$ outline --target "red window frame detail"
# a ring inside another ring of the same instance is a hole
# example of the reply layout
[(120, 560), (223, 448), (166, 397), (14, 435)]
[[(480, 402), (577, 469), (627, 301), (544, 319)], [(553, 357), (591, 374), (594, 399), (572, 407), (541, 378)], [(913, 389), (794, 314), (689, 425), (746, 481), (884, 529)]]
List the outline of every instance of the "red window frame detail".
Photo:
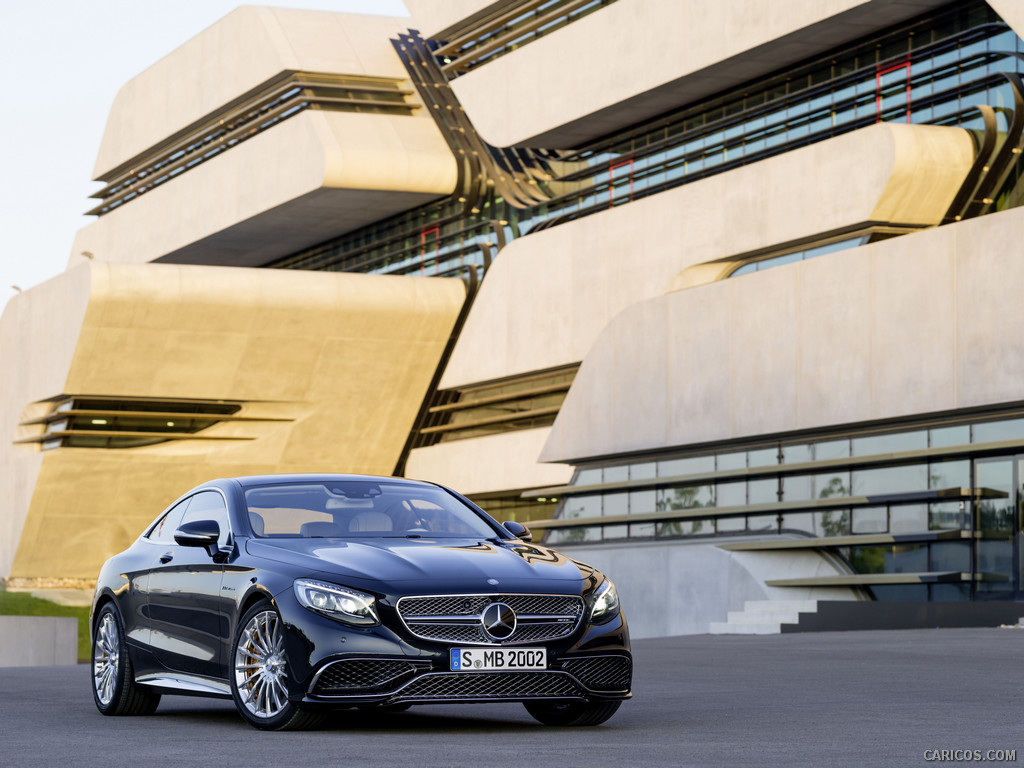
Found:
[(907, 123), (911, 123), (911, 73), (910, 71), (911, 59), (909, 52), (903, 61), (884, 67), (880, 64), (876, 65), (876, 123), (881, 121), (881, 110), (882, 92), (881, 81), (882, 76), (902, 69), (906, 69), (906, 119)]
[(439, 227), (435, 226), (422, 229), (420, 235), (420, 275), (424, 276), (424, 262), (426, 251), (426, 244), (428, 235), (434, 235), (435, 253), (435, 275), (439, 270), (439, 259), (440, 237)]
[(627, 159), (609, 165), (609, 207), (614, 206), (614, 170), (628, 165), (629, 169), (629, 200), (633, 201), (633, 168), (634, 162), (631, 154)]

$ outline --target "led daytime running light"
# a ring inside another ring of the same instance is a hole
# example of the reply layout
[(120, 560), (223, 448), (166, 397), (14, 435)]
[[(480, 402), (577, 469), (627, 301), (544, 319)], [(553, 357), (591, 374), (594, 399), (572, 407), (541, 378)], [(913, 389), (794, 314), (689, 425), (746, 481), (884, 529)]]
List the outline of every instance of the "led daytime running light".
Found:
[(606, 578), (595, 592), (591, 614), (591, 620), (595, 623), (602, 623), (609, 620), (618, 612), (619, 606), (619, 602), (614, 585), (610, 580)]
[(299, 579), (294, 582), (294, 589), (297, 600), (306, 608), (339, 621), (355, 625), (372, 625), (380, 622), (375, 607), (375, 598), (371, 595), (347, 588), (308, 579)]

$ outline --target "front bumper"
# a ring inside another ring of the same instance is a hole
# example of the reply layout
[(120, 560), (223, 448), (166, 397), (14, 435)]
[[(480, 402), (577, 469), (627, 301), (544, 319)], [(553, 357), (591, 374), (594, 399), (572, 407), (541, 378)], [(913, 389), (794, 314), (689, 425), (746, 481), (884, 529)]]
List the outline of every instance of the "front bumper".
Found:
[(548, 670), (528, 671), (474, 671), (456, 672), (435, 669), (427, 662), (412, 662), (405, 659), (342, 659), (328, 662), (316, 674), (304, 701), (336, 704), (355, 703), (364, 704), (433, 703), (513, 701), (548, 699), (597, 701), (629, 698), (632, 672), (632, 659), (626, 652), (612, 655), (584, 655), (559, 659), (549, 663)]
[(285, 625), (285, 642), (292, 674), (290, 698), (297, 703), (340, 706), (374, 704), (522, 701), (541, 699), (600, 701), (629, 699), (631, 695), (632, 662), (627, 623), (622, 612), (600, 626), (583, 621), (572, 633), (559, 639), (529, 644), (547, 649), (547, 670), (530, 671), (450, 671), (450, 651), (461, 644), (437, 642), (414, 637), (402, 624), (396, 613), (382, 605), (380, 625), (366, 628), (350, 627), (309, 611), (291, 599), (290, 591), (277, 596), (277, 604)]

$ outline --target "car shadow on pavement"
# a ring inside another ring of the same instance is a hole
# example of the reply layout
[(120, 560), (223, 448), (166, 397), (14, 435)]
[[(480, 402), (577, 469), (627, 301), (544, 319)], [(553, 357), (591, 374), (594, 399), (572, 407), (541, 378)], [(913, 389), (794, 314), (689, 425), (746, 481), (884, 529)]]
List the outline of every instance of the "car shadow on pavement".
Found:
[[(495, 712), (491, 717), (472, 716), (468, 711), (466, 715), (431, 713), (429, 707), (415, 707), (405, 712), (389, 712), (378, 710), (341, 709), (331, 712), (324, 724), (312, 730), (316, 732), (338, 731), (366, 733), (386, 732), (391, 733), (409, 732), (488, 733), (501, 734), (526, 727), (544, 729), (543, 725), (534, 722), (524, 711), (522, 720)], [(163, 702), (155, 713), (146, 720), (172, 720), (192, 727), (209, 724), (218, 728), (235, 723), (240, 728), (250, 729), (229, 703), (198, 708), (193, 701), (184, 706)]]

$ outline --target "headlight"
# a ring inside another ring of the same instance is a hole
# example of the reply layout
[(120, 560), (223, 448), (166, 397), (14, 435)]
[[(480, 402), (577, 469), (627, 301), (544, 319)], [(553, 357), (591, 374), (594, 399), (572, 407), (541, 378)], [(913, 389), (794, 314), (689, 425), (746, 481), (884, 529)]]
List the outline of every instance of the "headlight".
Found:
[(619, 606), (619, 602), (615, 588), (611, 580), (606, 578), (602, 583), (594, 594), (591, 612), (591, 621), (595, 623), (603, 623), (609, 620), (618, 612)]
[(306, 608), (336, 620), (355, 625), (373, 625), (380, 622), (375, 609), (375, 598), (371, 595), (347, 588), (308, 579), (299, 579), (294, 582), (294, 591), (299, 602)]

